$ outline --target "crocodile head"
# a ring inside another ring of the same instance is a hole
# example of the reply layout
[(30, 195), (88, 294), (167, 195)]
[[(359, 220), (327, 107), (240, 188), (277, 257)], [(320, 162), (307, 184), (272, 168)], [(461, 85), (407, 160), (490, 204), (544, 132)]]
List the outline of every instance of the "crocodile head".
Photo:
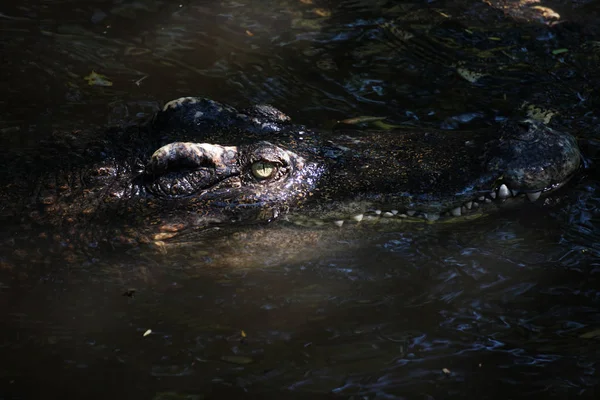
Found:
[(535, 121), (510, 122), (484, 130), (470, 131), (443, 131), (417, 128), (395, 131), (347, 131), (321, 137), (303, 127), (290, 124), (284, 114), (270, 107), (261, 106), (245, 112), (204, 99), (184, 98), (168, 103), (154, 121), (160, 121), (159, 131), (185, 132), (186, 138), (218, 139), (221, 144), (178, 142), (167, 144), (155, 151), (146, 167), (142, 181), (148, 194), (179, 205), (205, 216), (225, 211), (229, 218), (248, 219), (248, 212), (253, 211), (253, 218), (270, 220), (282, 214), (293, 220), (335, 221), (359, 220), (370, 212), (375, 216), (421, 217), (427, 220), (436, 220), (443, 216), (456, 217), (507, 204), (519, 196), (533, 201), (563, 185), (579, 167), (580, 156), (576, 141), (571, 135), (557, 131)]
[[(135, 241), (166, 239), (185, 229), (243, 221), (270, 221), (283, 216), (291, 221), (331, 221), (338, 225), (347, 221), (360, 221), (365, 217), (402, 219), (412, 217), (428, 220), (460, 216), (507, 203), (519, 196), (534, 201), (564, 184), (579, 167), (580, 155), (574, 137), (534, 122), (515, 122), (475, 131), (443, 131), (419, 128), (390, 131), (352, 131), (318, 134), (302, 126), (291, 124), (285, 115), (272, 107), (261, 106), (242, 111), (205, 99), (187, 98), (168, 103), (149, 127), (136, 128), (133, 133), (121, 132), (110, 141), (102, 140), (94, 152), (90, 146), (67, 149), (74, 157), (65, 157), (66, 151), (55, 152), (67, 166), (61, 170), (49, 171), (51, 163), (16, 163), (10, 159), (3, 165), (0, 218), (50, 229), (61, 243), (69, 243), (74, 236), (81, 240)], [(41, 179), (32, 179), (32, 171), (10, 165), (39, 165)]]

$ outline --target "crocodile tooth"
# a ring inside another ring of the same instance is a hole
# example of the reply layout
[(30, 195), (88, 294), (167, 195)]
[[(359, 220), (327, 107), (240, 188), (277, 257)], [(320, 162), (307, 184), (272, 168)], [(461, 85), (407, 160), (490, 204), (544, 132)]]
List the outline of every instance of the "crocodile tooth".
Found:
[(489, 196), (493, 199), (496, 199), (496, 194), (493, 190), (490, 194), (489, 192)]
[(451, 214), (456, 217), (460, 216), (462, 215), (461, 210), (461, 208), (459, 207), (457, 207), (451, 210)]
[(464, 213), (468, 212), (467, 211), (467, 208), (463, 205), (461, 208), (461, 212)]
[(376, 210), (373, 212), (377, 215), (379, 215), (383, 212), (380, 210)]
[(394, 215), (398, 214), (399, 211), (394, 209), (395, 210), (391, 210), (391, 213)]
[(416, 211), (414, 210), (410, 210), (405, 213), (409, 216), (414, 216), (416, 213)]
[(519, 193), (519, 191), (517, 190), (512, 190), (511, 188), (511, 193), (513, 197), (516, 197)]
[(526, 194), (528, 198), (531, 202), (535, 202), (541, 195), (541, 191), (536, 191), (538, 192), (530, 192), (526, 193)]
[(390, 212), (385, 212), (384, 214), (383, 212), (383, 217), (389, 218), (394, 216), (395, 215)]
[(407, 214), (401, 213), (403, 214), (399, 214), (398, 217), (401, 218), (406, 218), (408, 217)]
[(485, 198), (485, 203), (489, 204), (490, 203), (493, 201), (489, 198)]
[(505, 184), (502, 184), (498, 190), (498, 197), (501, 199), (505, 199), (509, 197), (510, 196), (510, 192), (508, 188)]
[(339, 227), (341, 227), (344, 223), (344, 221), (342, 220), (338, 220), (334, 221), (334, 224)]
[(485, 196), (481, 196), (476, 200), (480, 201), (484, 201), (485, 200)]
[(472, 202), (472, 204), (473, 208), (477, 208), (479, 207), (479, 203), (477, 202)]
[(473, 202), (467, 202), (466, 204), (465, 202), (465, 206), (469, 211), (472, 208), (473, 204)]
[(355, 221), (360, 222), (363, 220), (364, 215), (362, 214), (358, 214), (353, 217), (352, 217)]

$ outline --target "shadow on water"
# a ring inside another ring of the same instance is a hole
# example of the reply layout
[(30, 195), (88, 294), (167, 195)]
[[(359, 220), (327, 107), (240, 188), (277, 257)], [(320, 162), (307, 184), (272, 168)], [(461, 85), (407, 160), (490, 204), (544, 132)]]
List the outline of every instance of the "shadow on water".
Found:
[[(0, 46), (5, 59), (0, 69), (6, 90), (2, 100), (1, 133), (6, 149), (18, 151), (84, 127), (87, 132), (110, 125), (126, 125), (147, 119), (165, 100), (184, 95), (203, 95), (237, 105), (269, 101), (300, 122), (326, 126), (339, 119), (362, 115), (388, 116), (390, 124), (425, 124), (454, 128), (477, 120), (485, 124), (516, 113), (523, 98), (555, 109), (559, 122), (590, 142), (586, 158), (592, 168), (553, 200), (457, 224), (357, 224), (341, 227), (297, 227), (282, 221), (263, 226), (237, 227), (182, 241), (123, 249), (74, 249), (75, 259), (46, 252), (34, 236), (26, 247), (2, 246), (0, 256), (0, 344), (3, 362), (0, 368), (0, 398), (33, 398), (63, 393), (88, 398), (212, 398), (230, 395), (261, 398), (465, 398), (592, 397), (598, 382), (600, 212), (596, 141), (595, 80), (594, 29), (566, 24), (526, 23), (484, 3), (434, 3), (279, 1), (255, 3), (185, 1), (174, 3), (147, 1), (27, 2), (0, 6)], [(482, 60), (496, 63), (483, 80), (467, 81), (460, 59), (475, 65)], [(398, 38), (399, 31), (418, 36), (416, 45)], [(579, 8), (567, 7), (575, 22)], [(397, 28), (383, 33), (386, 22)], [(449, 54), (434, 57), (441, 48)]]

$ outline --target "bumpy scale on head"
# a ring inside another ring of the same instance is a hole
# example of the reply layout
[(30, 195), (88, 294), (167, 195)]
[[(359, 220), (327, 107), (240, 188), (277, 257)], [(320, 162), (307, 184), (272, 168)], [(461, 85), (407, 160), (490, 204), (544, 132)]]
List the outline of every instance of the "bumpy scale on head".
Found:
[(491, 149), (488, 164), (489, 171), (500, 171), (503, 181), (512, 189), (522, 191), (534, 192), (551, 188), (555, 185), (561, 185), (570, 178), (580, 165), (581, 156), (575, 138), (568, 134), (556, 131), (536, 121), (527, 121), (520, 123), (508, 124), (498, 146)]

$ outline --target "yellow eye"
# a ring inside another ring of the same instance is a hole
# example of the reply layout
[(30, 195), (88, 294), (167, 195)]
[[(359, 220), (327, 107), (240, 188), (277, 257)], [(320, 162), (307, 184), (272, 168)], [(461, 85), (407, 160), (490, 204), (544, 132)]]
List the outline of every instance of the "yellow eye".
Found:
[(254, 177), (260, 180), (268, 178), (272, 176), (275, 171), (275, 166), (271, 163), (266, 162), (262, 161), (259, 161), (252, 164), (252, 173)]

